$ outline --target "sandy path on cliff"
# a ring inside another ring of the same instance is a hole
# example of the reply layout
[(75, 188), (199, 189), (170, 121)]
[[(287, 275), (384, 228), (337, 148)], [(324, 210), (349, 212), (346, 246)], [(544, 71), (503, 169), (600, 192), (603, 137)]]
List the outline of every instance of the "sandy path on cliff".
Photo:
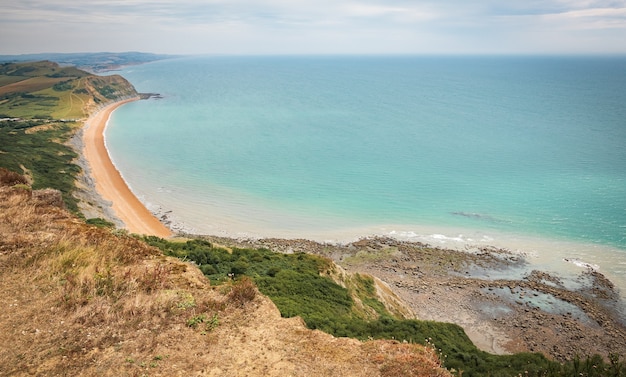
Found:
[(172, 232), (154, 216), (137, 198), (131, 191), (110, 159), (104, 140), (104, 130), (112, 112), (118, 107), (126, 103), (136, 100), (136, 98), (113, 103), (107, 106), (90, 116), (85, 123), (83, 138), (84, 148), (83, 153), (91, 168), (91, 174), (95, 182), (96, 189), (104, 199), (112, 202), (112, 207), (115, 213), (124, 223), (127, 230), (132, 233), (170, 237)]

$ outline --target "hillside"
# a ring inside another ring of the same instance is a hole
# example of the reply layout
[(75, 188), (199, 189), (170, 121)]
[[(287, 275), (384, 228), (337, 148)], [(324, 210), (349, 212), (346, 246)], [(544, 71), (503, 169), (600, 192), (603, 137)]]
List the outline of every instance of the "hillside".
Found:
[(48, 61), (42, 61), (33, 63), (5, 63), (0, 65), (0, 118), (53, 119), (81, 119), (86, 117), (91, 111), (105, 103), (120, 98), (138, 96), (133, 86), (119, 75), (105, 76), (97, 76), (73, 67), (62, 67), (56, 63)]
[(0, 315), (0, 375), (131, 376), (135, 375), (186, 376), (260, 375), (271, 376), (301, 375), (338, 376), (449, 376), (440, 366), (436, 352), (426, 347), (384, 340), (364, 342), (346, 338), (335, 338), (319, 331), (308, 330), (299, 318), (284, 319), (271, 301), (259, 293), (250, 280), (244, 279), (214, 288), (195, 265), (161, 255), (158, 250), (124, 234), (87, 225), (62, 209), (59, 193), (53, 190), (30, 191), (22, 179), (2, 170), (4, 184), (0, 189), (0, 304), (4, 309)]
[(61, 190), (65, 203), (71, 211), (78, 213), (78, 201), (74, 196), (76, 180), (82, 169), (74, 163), (78, 156), (75, 149), (66, 144), (73, 134), (83, 126), (82, 121), (91, 113), (101, 106), (121, 98), (137, 97), (139, 95), (131, 84), (119, 75), (105, 76), (96, 76), (73, 67), (62, 67), (50, 61), (32, 63), (10, 63), (0, 64), (0, 166), (27, 175), (36, 189), (52, 187)]

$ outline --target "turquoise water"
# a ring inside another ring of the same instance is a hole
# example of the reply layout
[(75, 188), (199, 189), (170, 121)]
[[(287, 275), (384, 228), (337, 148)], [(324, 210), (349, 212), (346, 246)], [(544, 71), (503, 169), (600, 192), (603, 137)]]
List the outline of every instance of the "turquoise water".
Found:
[(116, 110), (107, 132), (107, 142), (114, 161), (136, 194), (152, 208), (167, 214), (181, 226), (198, 233), (255, 236), (274, 236), (337, 239), (341, 233), (366, 236), (366, 232), (411, 236), (428, 235), (434, 240), (473, 242), (507, 240), (540, 239), (576, 247), (585, 258), (601, 249), (611, 250), (611, 263), (626, 275), (626, 144), (626, 57), (349, 57), (199, 57), (162, 61), (124, 69), (121, 73), (141, 92), (160, 92), (164, 98), (131, 103)]

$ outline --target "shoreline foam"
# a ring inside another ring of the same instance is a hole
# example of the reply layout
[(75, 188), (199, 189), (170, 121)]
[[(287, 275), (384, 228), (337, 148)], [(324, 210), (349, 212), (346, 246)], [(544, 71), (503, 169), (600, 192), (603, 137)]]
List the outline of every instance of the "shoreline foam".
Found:
[[(206, 235), (244, 240), (245, 239), (256, 240), (267, 238), (273, 238), (291, 240), (304, 239), (322, 243), (337, 244), (346, 244), (365, 238), (378, 236), (425, 244), (446, 249), (472, 251), (484, 247), (493, 247), (510, 251), (523, 256), (529, 262), (529, 268), (554, 273), (568, 280), (574, 279), (584, 270), (591, 268), (600, 272), (612, 281), (620, 291), (620, 296), (626, 301), (626, 267), (623, 263), (624, 250), (613, 246), (580, 241), (521, 234), (488, 229), (435, 225), (413, 224), (350, 224), (328, 218), (320, 223), (296, 217), (288, 213), (281, 217), (279, 212), (265, 207), (255, 208), (254, 216), (245, 217), (241, 212), (243, 207), (252, 208), (238, 203), (232, 206), (222, 202), (215, 202), (210, 213), (198, 213), (193, 203), (181, 203), (184, 192), (179, 189), (169, 188), (167, 197), (150, 195), (144, 188), (149, 202), (154, 204), (160, 209), (159, 213), (166, 213), (170, 228), (180, 233), (192, 235)], [(265, 223), (254, 220), (258, 218), (268, 219)]]
[[(233, 204), (217, 201), (213, 201), (210, 212), (197, 213), (199, 207), (196, 202), (181, 202), (187, 193), (183, 188), (161, 187), (156, 191), (167, 192), (167, 196), (155, 195), (145, 188), (140, 187), (146, 195), (143, 199), (144, 204), (176, 233), (201, 236), (212, 236), (243, 240), (257, 240), (271, 238), (290, 240), (304, 239), (321, 243), (346, 244), (365, 238), (381, 236), (406, 241), (426, 244), (446, 249), (472, 251), (484, 247), (493, 247), (507, 250), (523, 256), (529, 263), (529, 271), (533, 269), (554, 273), (571, 282), (572, 287), (577, 285), (575, 280), (581, 272), (591, 267), (606, 276), (618, 289), (621, 297), (626, 303), (626, 276), (622, 259), (624, 254), (622, 249), (611, 246), (586, 242), (504, 232), (499, 230), (436, 225), (404, 224), (350, 224), (344, 221), (328, 218), (320, 222), (311, 221), (304, 218), (294, 217), (294, 213), (282, 213), (267, 206), (255, 207), (247, 200)], [(240, 211), (254, 209), (254, 214), (247, 217)], [(267, 219), (263, 224), (256, 219)]]
[(82, 138), (83, 146), (82, 152), (90, 168), (90, 174), (95, 183), (95, 190), (101, 195), (104, 200), (111, 202), (111, 206), (117, 217), (124, 223), (124, 227), (131, 233), (154, 235), (161, 237), (170, 237), (173, 233), (151, 213), (132, 192), (111, 160), (105, 144), (104, 132), (112, 112), (120, 106), (129, 102), (136, 101), (140, 97), (135, 97), (110, 104), (99, 110), (88, 118), (84, 125)]

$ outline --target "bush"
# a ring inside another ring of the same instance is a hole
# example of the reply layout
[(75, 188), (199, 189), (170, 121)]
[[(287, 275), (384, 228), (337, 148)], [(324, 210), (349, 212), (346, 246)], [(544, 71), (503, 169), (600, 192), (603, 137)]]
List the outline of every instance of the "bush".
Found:
[(28, 181), (25, 177), (17, 173), (2, 167), (0, 167), (0, 186), (14, 186), (20, 184), (27, 185)]
[(256, 296), (257, 289), (252, 280), (248, 277), (243, 277), (234, 283), (231, 290), (228, 295), (229, 301), (238, 306), (243, 306), (247, 303), (253, 300)]
[(201, 266), (200, 265), (200, 269), (204, 275), (212, 275), (217, 273), (218, 272), (212, 265), (206, 264)]
[(115, 228), (115, 224), (114, 223), (109, 221), (102, 218), (91, 218), (86, 220), (87, 224), (96, 226), (102, 228)]
[(231, 273), (236, 276), (245, 274), (249, 266), (249, 262), (248, 264), (247, 261), (243, 260), (239, 260), (235, 262), (234, 262), (231, 267)]

